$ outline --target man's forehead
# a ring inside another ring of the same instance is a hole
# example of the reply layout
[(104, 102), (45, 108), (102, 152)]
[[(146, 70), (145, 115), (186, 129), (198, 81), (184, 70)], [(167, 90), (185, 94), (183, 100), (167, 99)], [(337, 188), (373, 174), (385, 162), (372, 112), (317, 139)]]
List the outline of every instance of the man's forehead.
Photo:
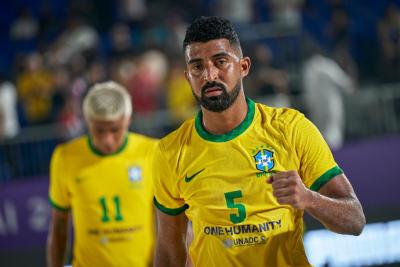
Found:
[(212, 40), (205, 42), (194, 42), (186, 46), (185, 53), (185, 57), (187, 62), (192, 59), (195, 58), (210, 57), (218, 54), (225, 53), (235, 57), (237, 56), (235, 52), (237, 52), (235, 50), (227, 39), (214, 39), (216, 40)]
[(107, 119), (109, 120), (103, 119), (99, 119), (89, 118), (88, 121), (90, 124), (96, 127), (100, 127), (104, 128), (111, 127), (122, 124), (126, 119), (123, 115), (122, 117), (114, 119)]

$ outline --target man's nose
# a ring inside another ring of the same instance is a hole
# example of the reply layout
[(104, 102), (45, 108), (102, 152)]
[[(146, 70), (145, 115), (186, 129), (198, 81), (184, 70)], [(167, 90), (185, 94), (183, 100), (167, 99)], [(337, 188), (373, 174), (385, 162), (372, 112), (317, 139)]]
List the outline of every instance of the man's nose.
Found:
[(218, 76), (218, 68), (211, 62), (207, 64), (204, 71), (204, 80), (208, 82), (211, 82), (217, 80)]
[(114, 142), (114, 137), (112, 133), (105, 133), (102, 137), (102, 142), (103, 144), (108, 146), (112, 146)]

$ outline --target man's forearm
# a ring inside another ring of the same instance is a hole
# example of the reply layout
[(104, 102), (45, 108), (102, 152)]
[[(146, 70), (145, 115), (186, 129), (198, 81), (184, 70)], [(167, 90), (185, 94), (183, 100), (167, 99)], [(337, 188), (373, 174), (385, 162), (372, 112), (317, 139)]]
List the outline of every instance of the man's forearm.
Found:
[(365, 219), (360, 202), (354, 197), (336, 198), (332, 198), (322, 195), (317, 192), (311, 191), (312, 196), (311, 205), (305, 209), (310, 215), (322, 223), (327, 228), (337, 233), (346, 234), (359, 235), (361, 232), (365, 224)]
[[(182, 251), (173, 251), (175, 252), (173, 253), (167, 253), (169, 252), (163, 249), (158, 246), (156, 250), (155, 263), (154, 267), (184, 267), (186, 262), (186, 252)], [(173, 250), (176, 250), (176, 248), (173, 248)]]
[(48, 239), (47, 250), (47, 261), (48, 267), (61, 267), (64, 265), (65, 259), (65, 255), (67, 240), (67, 236), (66, 234), (64, 235), (53, 235)]
[(68, 236), (68, 214), (63, 214), (65, 213), (52, 210), (52, 219), (49, 231), (47, 242), (47, 263), (48, 267), (60, 267), (64, 266), (65, 260), (65, 256), (67, 244)]

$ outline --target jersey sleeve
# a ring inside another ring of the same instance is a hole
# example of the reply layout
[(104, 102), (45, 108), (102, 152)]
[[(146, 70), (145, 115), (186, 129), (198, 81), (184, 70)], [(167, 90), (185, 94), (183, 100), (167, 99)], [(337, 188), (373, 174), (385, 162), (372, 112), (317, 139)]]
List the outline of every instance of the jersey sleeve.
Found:
[(51, 159), (50, 170), (50, 177), (49, 196), (49, 200), (51, 205), (56, 209), (62, 211), (68, 211), (70, 208), (70, 198), (68, 193), (67, 184), (67, 178), (65, 173), (66, 167), (63, 162), (62, 155), (62, 146), (57, 146), (53, 154)]
[(170, 163), (166, 157), (162, 148), (162, 143), (159, 143), (154, 154), (153, 165), (154, 189), (154, 203), (157, 208), (166, 214), (175, 216), (179, 214), (188, 208), (188, 205), (184, 203), (184, 199), (180, 197), (179, 188), (178, 190), (177, 180), (172, 170), (171, 171)]
[(149, 150), (146, 160), (146, 168), (147, 174), (150, 179), (147, 179), (147, 189), (149, 190), (151, 198), (153, 198), (154, 194), (154, 180), (153, 161), (154, 157), (156, 148), (157, 148), (158, 140), (154, 139), (150, 139), (147, 143), (146, 145)]
[(317, 191), (326, 183), (336, 176), (343, 173), (343, 172), (337, 164), (334, 159), (330, 149), (316, 126), (302, 114), (298, 113), (297, 117), (294, 121), (293, 126), (293, 139), (295, 152), (299, 158), (299, 174), (306, 186), (315, 191)]

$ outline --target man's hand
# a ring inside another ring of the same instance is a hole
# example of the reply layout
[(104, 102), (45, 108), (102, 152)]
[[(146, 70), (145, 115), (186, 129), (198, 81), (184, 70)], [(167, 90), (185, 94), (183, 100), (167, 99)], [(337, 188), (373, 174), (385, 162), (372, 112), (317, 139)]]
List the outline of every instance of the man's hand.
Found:
[(313, 217), (322, 223), (327, 228), (337, 233), (346, 234), (359, 235), (365, 224), (365, 217), (361, 205), (356, 196), (351, 185), (344, 174), (340, 174), (334, 177), (321, 187), (319, 191), (315, 192), (307, 188), (302, 181), (297, 171), (288, 171), (286, 172), (278, 172), (269, 177), (270, 178), (266, 181), (272, 185), (273, 193), (279, 204), (285, 204), (290, 205), (294, 208), (304, 210)]
[(273, 189), (273, 194), (277, 200), (279, 204), (286, 204), (290, 205), (294, 208), (299, 209), (304, 209), (309, 206), (312, 200), (312, 196), (313, 192), (305, 186), (297, 171), (287, 171), (285, 172), (278, 172), (269, 177), (270, 178), (266, 181), (271, 184)]

